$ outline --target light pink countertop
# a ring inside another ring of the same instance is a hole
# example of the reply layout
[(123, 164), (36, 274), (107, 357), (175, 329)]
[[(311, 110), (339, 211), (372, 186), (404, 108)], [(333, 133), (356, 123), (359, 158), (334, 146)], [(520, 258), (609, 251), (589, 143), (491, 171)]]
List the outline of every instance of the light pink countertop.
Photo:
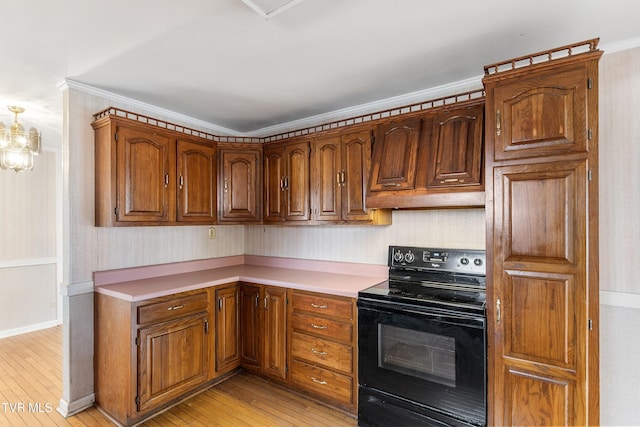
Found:
[(387, 280), (387, 267), (382, 265), (333, 262), (270, 257), (238, 256), (225, 258), (106, 271), (94, 273), (95, 292), (134, 302), (166, 295), (239, 281), (298, 289), (356, 298), (359, 291)]

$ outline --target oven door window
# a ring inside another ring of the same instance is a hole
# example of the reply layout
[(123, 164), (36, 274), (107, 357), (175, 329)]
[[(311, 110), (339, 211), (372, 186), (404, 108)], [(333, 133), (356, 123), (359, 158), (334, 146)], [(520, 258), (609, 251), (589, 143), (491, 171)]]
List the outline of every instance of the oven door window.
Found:
[(440, 335), (383, 324), (378, 324), (378, 367), (452, 387), (456, 386), (456, 344), (454, 338)]

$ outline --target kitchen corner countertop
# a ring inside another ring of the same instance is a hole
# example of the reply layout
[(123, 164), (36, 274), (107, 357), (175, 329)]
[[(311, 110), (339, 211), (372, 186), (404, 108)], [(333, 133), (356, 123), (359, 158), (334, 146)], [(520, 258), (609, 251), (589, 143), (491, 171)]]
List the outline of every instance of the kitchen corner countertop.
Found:
[[(123, 280), (110, 283), (101, 283), (97, 278), (100, 272), (94, 274), (95, 292), (125, 300), (135, 302), (182, 292), (239, 281), (351, 297), (356, 298), (359, 291), (375, 285), (387, 280), (387, 266), (335, 263), (323, 261), (291, 260), (284, 262), (280, 258), (273, 262), (267, 257), (248, 257), (248, 264), (242, 258), (242, 263), (173, 274), (165, 274), (171, 271), (164, 268), (159, 268), (157, 277), (153, 275), (153, 267), (145, 267), (148, 273), (142, 277), (131, 280)], [(116, 271), (124, 278), (131, 276), (136, 277), (136, 274), (127, 274), (127, 269)], [(357, 267), (352, 269), (355, 274), (351, 274), (349, 266)], [(286, 268), (287, 263), (295, 268)], [(330, 268), (333, 263), (337, 268)]]

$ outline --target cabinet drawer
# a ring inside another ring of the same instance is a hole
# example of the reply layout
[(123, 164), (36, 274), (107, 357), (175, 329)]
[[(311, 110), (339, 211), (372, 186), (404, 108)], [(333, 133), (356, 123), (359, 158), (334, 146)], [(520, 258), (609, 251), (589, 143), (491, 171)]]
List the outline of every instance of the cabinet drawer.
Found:
[(137, 311), (138, 319), (138, 324), (143, 324), (163, 321), (174, 318), (178, 318), (188, 314), (207, 310), (208, 301), (208, 297), (206, 292), (178, 297), (138, 307)]
[(352, 347), (319, 338), (314, 337), (296, 332), (293, 332), (292, 339), (292, 357), (297, 358), (304, 359), (310, 362), (319, 364), (329, 368), (339, 370), (348, 374), (352, 373)]
[(333, 338), (343, 341), (352, 342), (353, 334), (353, 325), (350, 323), (341, 322), (334, 320), (295, 312), (292, 315), (292, 326), (294, 329)]
[(352, 404), (353, 379), (351, 377), (339, 374), (319, 367), (315, 367), (306, 363), (296, 360), (292, 360), (291, 375), (293, 384), (314, 394), (348, 405)]
[(349, 298), (341, 299), (319, 294), (294, 292), (292, 299), (293, 311), (303, 311), (348, 320), (353, 319), (353, 309), (352, 302)]

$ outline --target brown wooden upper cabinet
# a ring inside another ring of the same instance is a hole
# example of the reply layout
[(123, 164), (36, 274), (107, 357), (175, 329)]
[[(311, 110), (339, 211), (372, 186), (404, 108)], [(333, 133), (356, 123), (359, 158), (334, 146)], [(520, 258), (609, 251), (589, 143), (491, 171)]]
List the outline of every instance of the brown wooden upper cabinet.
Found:
[(318, 139), (314, 141), (312, 176), (312, 205), (313, 219), (317, 221), (371, 221), (371, 216), (366, 207), (366, 188), (371, 160), (371, 131), (366, 131), (344, 135), (339, 135)]
[(178, 221), (211, 223), (215, 220), (217, 213), (217, 203), (216, 150), (215, 146), (208, 146), (179, 138), (177, 142), (177, 167), (178, 195), (177, 199), (178, 205)]
[(373, 154), (369, 191), (405, 190), (415, 188), (418, 149), (422, 125), (422, 121), (419, 117), (406, 120), (379, 125), (376, 131), (376, 144)]
[(128, 119), (107, 116), (94, 122), (95, 146), (96, 226), (149, 225), (173, 225), (185, 223), (215, 224), (216, 200), (215, 195), (216, 179), (216, 147), (214, 142), (194, 139), (186, 139), (176, 132), (166, 131)]
[(476, 100), (463, 102), (423, 112), (420, 116), (380, 124), (376, 130), (372, 156), (371, 174), (366, 198), (367, 208), (398, 208), (469, 207), (484, 206), (483, 136), (484, 132), (484, 97)]
[(255, 223), (261, 221), (260, 167), (262, 152), (260, 147), (221, 146), (219, 150), (220, 162), (220, 182), (218, 186), (220, 209), (218, 220), (221, 223)]
[(289, 143), (265, 146), (264, 151), (264, 222), (293, 221), (308, 221), (310, 217), (310, 201), (309, 190), (310, 168), (310, 141), (307, 139)]
[(491, 106), (494, 112), (488, 127), (495, 141), (493, 154), (496, 160), (502, 160), (535, 157), (584, 152), (588, 150), (588, 130), (586, 109), (589, 80), (585, 67), (573, 67), (547, 76), (522, 76), (519, 80), (508, 85), (496, 87), (494, 101)]
[(437, 114), (433, 122), (433, 128), (428, 168), (427, 188), (436, 188), (480, 186), (482, 173), (483, 137), (483, 120), (484, 105), (473, 105), (468, 107), (454, 109)]

